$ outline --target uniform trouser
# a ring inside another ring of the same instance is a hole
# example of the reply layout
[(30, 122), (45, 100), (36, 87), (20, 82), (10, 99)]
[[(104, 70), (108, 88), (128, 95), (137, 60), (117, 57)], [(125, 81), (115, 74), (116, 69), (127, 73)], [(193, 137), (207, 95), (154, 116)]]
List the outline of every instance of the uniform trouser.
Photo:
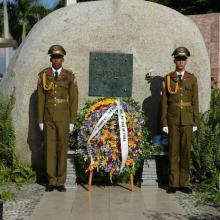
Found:
[(173, 126), (169, 126), (169, 186), (172, 187), (188, 187), (190, 182), (190, 158), (191, 144), (192, 130), (192, 126), (187, 126), (171, 125)]
[(68, 123), (66, 122), (45, 122), (44, 125), (44, 140), (45, 146), (46, 166), (46, 170), (48, 178), (49, 184), (55, 186), (64, 185), (66, 180), (67, 166), (67, 158), (68, 136)]

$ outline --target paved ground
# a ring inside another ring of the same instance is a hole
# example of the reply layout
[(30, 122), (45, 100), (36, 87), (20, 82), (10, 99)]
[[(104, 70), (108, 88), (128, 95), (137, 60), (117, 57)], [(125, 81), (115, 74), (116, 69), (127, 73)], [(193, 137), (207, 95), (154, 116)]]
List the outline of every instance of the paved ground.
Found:
[(165, 190), (160, 188), (155, 188), (143, 187), (141, 188), (135, 187), (135, 192), (129, 192), (129, 185), (117, 186), (93, 186), (92, 191), (88, 192), (83, 186), (78, 185), (78, 187), (74, 189), (68, 189), (66, 193), (61, 193), (56, 191), (49, 193), (45, 192), (44, 186), (35, 183), (33, 184), (26, 184), (21, 187), (17, 187), (16, 185), (11, 183), (0, 187), (0, 191), (10, 189), (14, 194), (14, 199), (9, 201), (4, 202), (3, 209), (3, 220), (45, 220), (49, 219), (54, 220), (58, 219), (63, 220), (79, 220), (83, 219), (87, 220), (100, 220), (119, 219), (121, 220), (129, 218), (135, 220), (149, 219), (170, 220), (178, 219), (201, 220), (220, 220), (220, 207), (213, 204), (198, 204), (195, 191), (191, 194), (185, 194), (179, 191), (174, 195), (167, 194)]
[(126, 220), (131, 219), (135, 220), (158, 219), (162, 220), (165, 219), (188, 219), (184, 210), (174, 195), (167, 194), (165, 190), (158, 188), (135, 188), (135, 192), (130, 192), (128, 184), (123, 186), (93, 186), (92, 191), (88, 192), (84, 187), (80, 186), (74, 189), (69, 189), (64, 193), (56, 192), (58, 191), (44, 193), (40, 201), (36, 206), (30, 218), (26, 216), (25, 220), (92, 220)]

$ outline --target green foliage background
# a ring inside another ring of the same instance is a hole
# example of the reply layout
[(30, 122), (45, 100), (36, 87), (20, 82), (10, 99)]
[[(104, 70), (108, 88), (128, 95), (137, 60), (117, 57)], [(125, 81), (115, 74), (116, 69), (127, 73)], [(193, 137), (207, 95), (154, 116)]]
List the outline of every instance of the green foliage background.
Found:
[(16, 156), (15, 149), (15, 135), (12, 118), (11, 113), (13, 108), (14, 100), (14, 91), (9, 99), (5, 98), (1, 92), (0, 95), (0, 199), (7, 200), (13, 197), (12, 193), (3, 186), (4, 190), (1, 190), (1, 186), (4, 184), (7, 185), (7, 182), (11, 181), (16, 183), (19, 186), (24, 183), (35, 182), (36, 178), (36, 174), (32, 169), (31, 165), (23, 165), (19, 162), (19, 158)]
[(14, 100), (13, 95), (11, 96), (10, 100), (7, 99), (0, 93), (0, 141), (0, 164), (8, 167), (12, 167), (13, 163), (13, 153), (15, 149), (15, 139), (14, 128), (12, 122), (11, 111), (13, 107)]
[(192, 179), (194, 182), (201, 183), (199, 191), (202, 191), (198, 198), (202, 198), (203, 200), (215, 202), (220, 204), (220, 193), (219, 189), (220, 179), (220, 90), (213, 90), (212, 93), (210, 106), (210, 110), (202, 114), (200, 114), (200, 118), (198, 126), (198, 131), (194, 135), (192, 143), (192, 154), (191, 167)]

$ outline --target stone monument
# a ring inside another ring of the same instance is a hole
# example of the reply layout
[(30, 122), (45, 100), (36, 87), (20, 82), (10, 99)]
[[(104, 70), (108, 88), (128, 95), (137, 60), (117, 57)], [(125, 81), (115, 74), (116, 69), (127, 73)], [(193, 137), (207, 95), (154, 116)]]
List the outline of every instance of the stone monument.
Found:
[[(154, 100), (154, 96), (150, 93), (154, 90), (149, 82), (145, 80), (145, 76), (151, 69), (151, 77), (156, 77), (160, 79), (167, 73), (174, 68), (171, 55), (175, 47), (182, 46), (188, 47), (192, 55), (189, 60), (188, 69), (194, 73), (198, 77), (200, 105), (200, 110), (203, 111), (209, 109), (210, 91), (210, 68), (209, 59), (203, 39), (198, 29), (191, 20), (176, 11), (158, 4), (142, 0), (103, 0), (74, 4), (55, 11), (47, 16), (36, 24), (28, 35), (24, 42), (20, 45), (9, 66), (8, 74), (4, 76), (0, 84), (0, 89), (5, 95), (10, 95), (15, 87), (15, 97), (16, 101), (13, 111), (13, 117), (16, 134), (16, 148), (22, 162), (31, 162), (36, 166), (42, 165), (42, 147), (41, 134), (38, 128), (36, 117), (36, 87), (38, 79), (38, 72), (42, 69), (50, 65), (47, 53), (48, 48), (53, 44), (60, 44), (66, 49), (67, 55), (65, 58), (64, 67), (71, 68), (76, 75), (79, 87), (80, 109), (89, 97), (89, 76), (90, 52), (100, 52), (132, 54), (133, 58), (132, 98), (138, 101), (142, 104), (144, 109), (151, 109), (150, 113), (154, 112), (158, 105), (151, 105), (150, 100)], [(161, 89), (161, 84), (157, 88)], [(161, 83), (161, 79), (157, 82)]]

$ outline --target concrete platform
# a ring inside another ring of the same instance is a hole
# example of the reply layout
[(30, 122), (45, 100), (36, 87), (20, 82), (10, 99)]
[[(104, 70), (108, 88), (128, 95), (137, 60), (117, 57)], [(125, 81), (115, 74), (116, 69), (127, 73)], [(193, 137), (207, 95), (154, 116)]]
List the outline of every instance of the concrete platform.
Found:
[(55, 191), (51, 192), (45, 192), (43, 196), (31, 215), (27, 220), (126, 220), (131, 219), (135, 220), (158, 219), (163, 220), (167, 219), (171, 220), (182, 219), (188, 219), (185, 212), (176, 199), (174, 195), (166, 193), (164, 189), (148, 187), (138, 188), (136, 187), (134, 192), (129, 191), (129, 185), (123, 185), (121, 186), (93, 186), (92, 191), (88, 192), (85, 187), (79, 186), (74, 189), (69, 189), (64, 193)]

